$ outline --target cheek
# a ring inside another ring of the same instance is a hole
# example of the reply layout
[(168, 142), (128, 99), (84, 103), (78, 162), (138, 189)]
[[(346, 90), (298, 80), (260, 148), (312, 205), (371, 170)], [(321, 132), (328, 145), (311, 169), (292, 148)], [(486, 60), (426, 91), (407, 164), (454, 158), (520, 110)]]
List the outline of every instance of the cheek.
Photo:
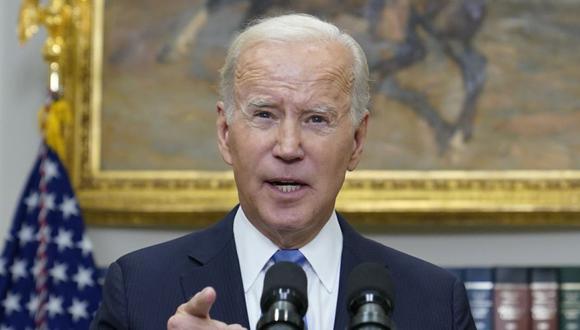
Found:
[(352, 154), (354, 142), (350, 139), (348, 139), (343, 136), (338, 136), (334, 135), (324, 139), (325, 140), (314, 144), (311, 150), (313, 150), (312, 155), (329, 168), (335, 168), (338, 170), (345, 168)]
[(234, 162), (239, 168), (242, 168), (248, 171), (252, 171), (256, 170), (256, 167), (261, 160), (268, 151), (269, 140), (267, 136), (263, 134), (256, 134), (256, 132), (251, 132), (251, 130), (244, 130), (236, 133), (235, 139), (236, 143), (231, 146), (233, 146), (232, 151)]

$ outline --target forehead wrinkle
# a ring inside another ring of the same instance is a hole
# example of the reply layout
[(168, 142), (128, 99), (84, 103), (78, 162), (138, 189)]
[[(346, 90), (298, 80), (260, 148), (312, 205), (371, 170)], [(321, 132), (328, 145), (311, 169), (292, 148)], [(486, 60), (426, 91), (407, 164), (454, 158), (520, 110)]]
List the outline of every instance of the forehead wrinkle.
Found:
[(337, 87), (342, 92), (350, 96), (354, 82), (354, 75), (351, 70), (344, 70), (343, 65), (337, 70), (324, 70), (326, 71), (321, 79), (322, 80), (330, 82), (333, 85)]
[(235, 83), (237, 84), (241, 82), (259, 80), (263, 78), (266, 71), (260, 66), (253, 67), (249, 65), (245, 67), (239, 66), (235, 71)]
[(291, 89), (295, 89), (303, 84), (310, 84), (325, 81), (337, 86), (343, 92), (350, 93), (354, 82), (354, 74), (348, 64), (346, 59), (334, 63), (330, 62), (320, 63), (311, 68), (305, 67), (298, 68), (303, 71), (306, 70), (311, 72), (305, 79), (293, 79), (287, 76), (278, 74), (278, 71), (284, 64), (269, 61), (268, 58), (244, 58), (236, 67), (234, 76), (235, 84), (258, 81), (268, 79), (272, 82), (278, 83), (283, 87)]
[(311, 69), (312, 73), (302, 80), (295, 80), (295, 84), (298, 86), (302, 86), (310, 90), (315, 90), (316, 87), (320, 87), (324, 89), (328, 90), (330, 86), (337, 91), (345, 95), (350, 97), (351, 95), (354, 83), (354, 74), (352, 69), (344, 60), (333, 63), (320, 63), (315, 68)]
[(267, 87), (272, 87), (272, 86), (285, 88), (291, 90), (297, 90), (300, 85), (300, 82), (293, 80), (289, 80), (284, 77), (277, 77), (276, 74), (267, 69), (263, 66), (259, 66), (254, 68), (241, 68), (236, 70), (234, 85), (237, 87), (242, 86), (248, 84), (254, 84), (256, 87), (260, 87), (267, 80)]
[[(286, 97), (279, 94), (270, 95), (267, 89), (273, 87), (284, 89), (293, 92), (301, 90), (305, 90), (305, 92), (296, 94), (292, 98), (295, 103), (295, 111), (309, 111), (341, 113), (343, 109), (342, 105), (338, 108), (333, 104), (333, 100), (338, 100), (345, 96), (350, 97), (350, 91), (344, 88), (343, 84), (337, 84), (335, 79), (329, 77), (296, 82), (292, 81), (278, 80), (273, 81), (269, 80), (265, 91), (259, 87), (250, 89), (245, 102), (240, 105), (244, 111), (251, 107), (259, 108), (264, 107), (286, 107)], [(236, 87), (236, 98), (241, 101), (239, 98), (241, 90)], [(316, 88), (321, 86), (320, 81), (324, 81), (326, 85), (324, 89)], [(349, 100), (344, 105), (345, 112), (348, 112)], [(330, 95), (324, 91), (329, 89), (334, 92)], [(242, 85), (249, 82), (240, 82)], [(323, 98), (320, 93), (325, 93)], [(262, 79), (257, 80), (262, 82)]]
[[(237, 99), (242, 91), (248, 97), (260, 97), (262, 93), (270, 94), (270, 90), (275, 89), (281, 92), (285, 90), (291, 93), (305, 91), (300, 93), (299, 102), (304, 106), (308, 104), (316, 104), (313, 100), (320, 101), (320, 95), (331, 101), (340, 99), (345, 96), (350, 98), (354, 84), (354, 73), (351, 66), (352, 56), (338, 56), (335, 61), (328, 61), (328, 58), (321, 58), (314, 62), (308, 62), (303, 65), (294, 66), (298, 63), (291, 60), (287, 68), (285, 62), (280, 62), (275, 54), (271, 54), (270, 47), (257, 47), (242, 54), (234, 72), (234, 92)], [(301, 107), (305, 109), (309, 107)]]

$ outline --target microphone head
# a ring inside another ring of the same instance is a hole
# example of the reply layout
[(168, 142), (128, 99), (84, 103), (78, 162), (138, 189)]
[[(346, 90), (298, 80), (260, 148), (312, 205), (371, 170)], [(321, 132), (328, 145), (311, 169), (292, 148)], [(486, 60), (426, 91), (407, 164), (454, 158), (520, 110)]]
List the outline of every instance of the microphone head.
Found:
[(347, 297), (349, 313), (353, 316), (362, 304), (372, 302), (380, 305), (384, 308), (386, 313), (389, 315), (393, 308), (394, 294), (390, 273), (386, 267), (377, 263), (368, 262), (360, 264), (353, 269), (349, 276), (347, 284)]
[(307, 297), (307, 279), (304, 270), (299, 266), (294, 263), (288, 262), (278, 262), (269, 268), (265, 274), (264, 285), (260, 302), (262, 312), (265, 313), (274, 301), (286, 300), (292, 303), (296, 308), (302, 318), (305, 314), (308, 306)]

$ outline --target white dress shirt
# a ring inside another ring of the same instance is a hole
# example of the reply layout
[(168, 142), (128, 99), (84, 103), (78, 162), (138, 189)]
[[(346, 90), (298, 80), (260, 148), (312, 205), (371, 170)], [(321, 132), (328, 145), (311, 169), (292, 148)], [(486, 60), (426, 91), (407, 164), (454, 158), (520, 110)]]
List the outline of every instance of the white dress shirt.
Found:
[[(316, 237), (300, 250), (307, 260), (303, 267), (308, 281), (308, 308), (306, 318), (309, 330), (333, 329), (337, 302), (343, 238), (336, 214), (334, 211), (329, 220)], [(260, 302), (265, 272), (273, 263), (270, 259), (279, 248), (266, 237), (261, 234), (249, 221), (240, 206), (235, 216), (233, 227), (234, 236), (244, 290), (250, 328), (254, 330), (261, 315)]]

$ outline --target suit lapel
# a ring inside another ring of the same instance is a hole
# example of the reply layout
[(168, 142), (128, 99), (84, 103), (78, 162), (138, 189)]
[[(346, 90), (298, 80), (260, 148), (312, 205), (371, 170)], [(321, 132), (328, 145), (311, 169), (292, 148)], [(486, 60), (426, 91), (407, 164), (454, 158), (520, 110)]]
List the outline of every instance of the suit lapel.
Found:
[(361, 262), (359, 258), (343, 245), (343, 249), (342, 253), (338, 296), (335, 317), (334, 329), (346, 329), (350, 318), (348, 314), (346, 297), (347, 283), (348, 276), (354, 267)]
[(217, 296), (216, 301), (210, 311), (211, 318), (222, 321), (228, 324), (237, 323), (247, 328), (249, 324), (239, 264), (233, 234), (233, 219), (237, 208), (234, 208), (220, 223), (197, 236), (195, 242), (192, 242), (192, 248), (188, 257), (191, 259), (191, 269), (181, 275), (181, 283), (185, 301), (189, 300), (193, 295), (207, 286), (211, 286), (216, 290)]
[(334, 329), (341, 330), (346, 329), (350, 320), (347, 307), (347, 285), (348, 277), (352, 270), (359, 264), (365, 262), (375, 262), (384, 264), (384, 260), (378, 258), (378, 254), (375, 246), (371, 244), (364, 244), (368, 241), (353, 229), (339, 213), (338, 218), (343, 236), (343, 247), (341, 259), (341, 264), (338, 296), (335, 317)]

